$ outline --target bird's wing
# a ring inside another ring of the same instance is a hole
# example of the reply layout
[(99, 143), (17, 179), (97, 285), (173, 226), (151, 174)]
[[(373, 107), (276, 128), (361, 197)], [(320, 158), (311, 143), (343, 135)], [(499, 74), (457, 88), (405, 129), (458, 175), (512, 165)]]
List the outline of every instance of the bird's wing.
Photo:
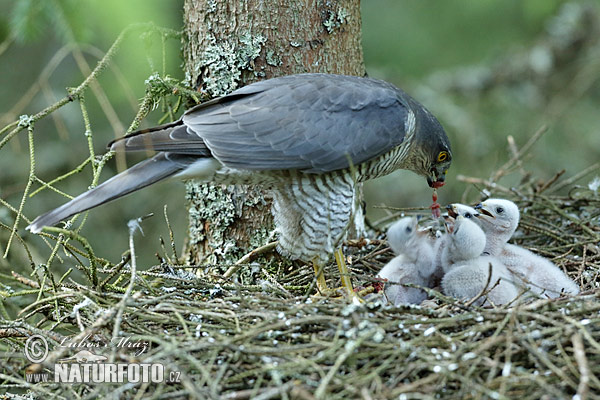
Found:
[(187, 111), (180, 121), (136, 133), (116, 142), (113, 147), (122, 144), (126, 151), (151, 149), (179, 154), (206, 156), (212, 155), (225, 165), (232, 168), (255, 170), (299, 169), (309, 172), (327, 172), (362, 163), (386, 152), (403, 142), (410, 117), (409, 105), (412, 100), (403, 92), (386, 82), (365, 78), (324, 74), (301, 74), (257, 82), (235, 91), (229, 95), (201, 104)]
[(187, 112), (183, 117), (183, 123), (193, 132), (203, 139), (213, 156), (225, 165), (234, 168), (255, 170), (300, 169), (309, 172), (326, 172), (346, 168), (351, 164), (357, 165), (384, 153), (399, 145), (405, 138), (405, 128), (410, 114), (407, 103), (407, 95), (388, 83), (371, 79), (346, 76), (321, 74), (303, 74), (262, 81), (242, 88), (206, 107), (200, 106)]
[(166, 151), (174, 154), (202, 156), (211, 156), (210, 151), (202, 139), (192, 131), (180, 120), (174, 122), (147, 129), (136, 131), (129, 135), (115, 140), (109, 143), (108, 147), (115, 150), (124, 150), (128, 152), (143, 151), (153, 150), (159, 152)]

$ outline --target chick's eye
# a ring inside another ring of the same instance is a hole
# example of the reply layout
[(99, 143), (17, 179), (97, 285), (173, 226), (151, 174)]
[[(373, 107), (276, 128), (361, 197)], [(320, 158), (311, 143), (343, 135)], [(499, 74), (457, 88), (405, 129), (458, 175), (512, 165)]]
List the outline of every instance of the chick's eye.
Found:
[(472, 214), (468, 212), (465, 214), (465, 217), (469, 219), (472, 218)]
[(407, 233), (411, 233), (412, 232), (412, 228), (410, 227), (406, 227), (406, 231)]
[(504, 209), (501, 207), (497, 207), (496, 210), (497, 213), (500, 214), (504, 212)]
[(438, 154), (437, 159), (438, 162), (443, 162), (447, 160), (449, 156), (447, 152), (443, 151)]

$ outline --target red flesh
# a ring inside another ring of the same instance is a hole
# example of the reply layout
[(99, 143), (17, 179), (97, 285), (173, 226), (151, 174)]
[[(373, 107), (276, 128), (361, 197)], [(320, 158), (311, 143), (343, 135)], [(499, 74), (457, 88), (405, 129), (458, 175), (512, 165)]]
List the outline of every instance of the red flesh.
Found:
[(375, 282), (372, 282), (372, 286), (374, 287), (375, 293), (378, 293), (384, 290), (385, 282), (389, 281), (386, 279), (379, 278), (375, 278)]
[(432, 199), (433, 203), (430, 207), (432, 211), (432, 214), (433, 218), (440, 218), (441, 214), (441, 210), (440, 209), (441, 207), (439, 203), (437, 203), (438, 198), (437, 194), (437, 190), (434, 188), (432, 195)]

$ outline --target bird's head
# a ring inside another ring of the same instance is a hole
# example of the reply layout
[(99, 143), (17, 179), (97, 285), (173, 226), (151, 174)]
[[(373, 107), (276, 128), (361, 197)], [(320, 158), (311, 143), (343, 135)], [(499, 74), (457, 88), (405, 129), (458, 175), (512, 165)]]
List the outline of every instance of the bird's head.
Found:
[(452, 154), (450, 142), (443, 128), (437, 119), (429, 112), (425, 108), (421, 107), (416, 117), (416, 130), (415, 137), (419, 152), (422, 159), (420, 163), (420, 171), (416, 171), (425, 176), (427, 180), (428, 185), (433, 188), (439, 188), (445, 184), (446, 174), (452, 162)]
[(427, 177), (427, 181), (428, 185), (432, 188), (437, 188), (441, 187), (445, 184), (445, 180), (447, 171), (450, 166), (450, 160), (451, 156), (449, 152), (444, 151), (440, 151), (437, 156), (437, 160), (447, 158), (448, 160), (447, 162), (441, 161), (437, 161), (430, 163), (429, 173)]
[(417, 217), (405, 217), (400, 219), (390, 226), (387, 232), (388, 243), (394, 252), (398, 255), (405, 253), (414, 243), (413, 243), (419, 234), (417, 230)]
[(480, 225), (485, 232), (492, 232), (503, 237), (510, 238), (517, 228), (519, 221), (519, 210), (515, 203), (511, 201), (503, 199), (489, 199), (476, 205), (475, 208), (479, 213), (478, 219)]
[(456, 221), (459, 217), (469, 219), (479, 225), (478, 217), (480, 213), (473, 208), (469, 206), (463, 204), (457, 203), (453, 203), (455, 204), (450, 204), (445, 207), (447, 211), (446, 215), (444, 215), (446, 230), (448, 232), (452, 232), (453, 228), (454, 230), (453, 223), (448, 219), (450, 218)]
[(445, 207), (447, 211), (449, 216), (455, 219), (460, 215), (461, 216), (468, 219), (473, 219), (474, 222), (478, 223), (478, 221), (474, 218), (479, 216), (480, 213), (472, 207), (463, 204), (457, 203), (453, 203), (455, 204), (450, 204)]

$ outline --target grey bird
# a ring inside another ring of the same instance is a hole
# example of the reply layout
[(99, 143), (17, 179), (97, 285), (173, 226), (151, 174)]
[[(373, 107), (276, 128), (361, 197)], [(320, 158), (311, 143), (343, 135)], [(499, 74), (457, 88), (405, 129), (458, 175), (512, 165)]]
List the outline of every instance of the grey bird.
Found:
[(327, 74), (298, 74), (260, 81), (241, 88), (228, 95), (200, 104), (188, 110), (178, 121), (153, 128), (141, 130), (110, 144), (111, 150), (138, 151), (154, 150), (158, 154), (141, 162), (59, 207), (35, 219), (27, 229), (35, 233), (62, 220), (167, 178), (197, 179), (218, 184), (259, 184), (274, 191), (273, 215), (279, 235), (278, 249), (284, 256), (313, 263), (315, 267), (324, 264), (334, 251), (342, 276), (343, 284), (350, 292), (351, 286), (339, 247), (344, 239), (351, 220), (357, 209), (356, 183), (388, 174), (399, 168), (411, 170), (425, 177), (430, 187), (442, 187), (452, 159), (450, 143), (443, 128), (434, 116), (420, 104), (394, 85), (375, 79)]

